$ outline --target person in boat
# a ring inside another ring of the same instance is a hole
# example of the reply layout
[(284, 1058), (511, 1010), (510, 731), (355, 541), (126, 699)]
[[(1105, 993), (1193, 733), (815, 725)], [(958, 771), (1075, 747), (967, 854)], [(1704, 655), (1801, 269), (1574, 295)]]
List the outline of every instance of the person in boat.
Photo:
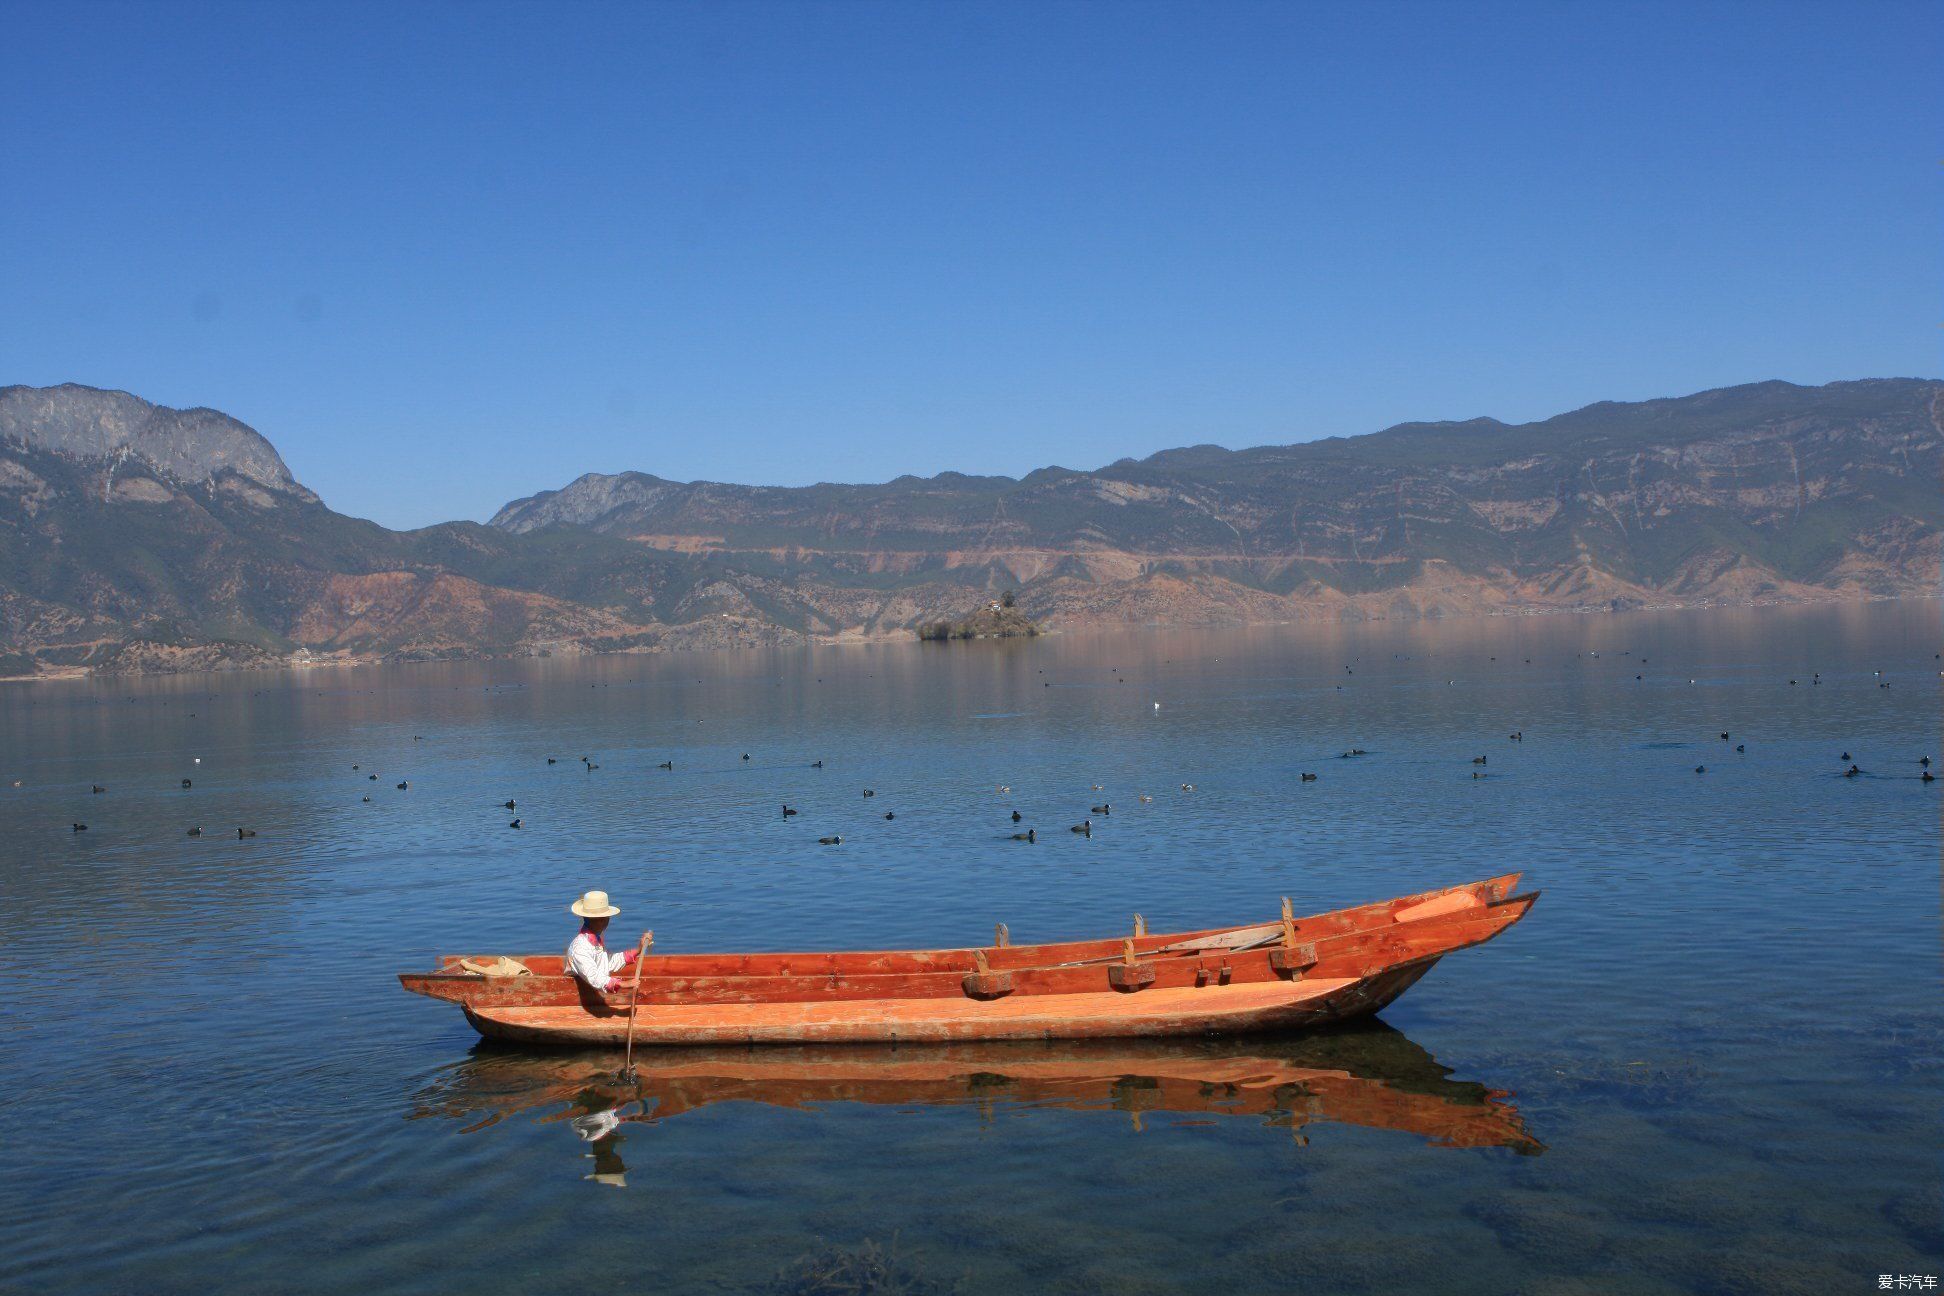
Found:
[(593, 889), (569, 906), (570, 912), (583, 920), (581, 929), (569, 944), (566, 954), (566, 968), (591, 991), (600, 994), (623, 988), (615, 975), (630, 966), (641, 956), (638, 948), (611, 955), (604, 945), (604, 933), (610, 921), (620, 910), (611, 904), (606, 892)]

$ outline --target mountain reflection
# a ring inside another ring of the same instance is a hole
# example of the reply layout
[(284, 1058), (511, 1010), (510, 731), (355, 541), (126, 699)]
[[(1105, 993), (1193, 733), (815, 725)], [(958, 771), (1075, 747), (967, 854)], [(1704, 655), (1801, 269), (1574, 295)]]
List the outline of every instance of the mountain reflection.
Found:
[(1050, 1109), (1126, 1112), (1136, 1133), (1150, 1116), (1185, 1117), (1178, 1125), (1248, 1117), (1304, 1142), (1306, 1126), (1329, 1122), (1408, 1133), (1441, 1147), (1504, 1147), (1525, 1155), (1543, 1153), (1505, 1092), (1452, 1078), (1426, 1051), (1382, 1022), (1297, 1037), (1177, 1041), (1081, 1041), (884, 1048), (861, 1046), (670, 1049), (637, 1053), (634, 1081), (617, 1079), (620, 1057), (610, 1052), (538, 1055), (480, 1045), (464, 1060), (439, 1071), (413, 1098), (412, 1119), (443, 1118), (473, 1133), (522, 1112), (569, 1125), (593, 1153), (595, 1181), (625, 1187), (625, 1168), (617, 1151), (624, 1126), (654, 1124), (712, 1104), (741, 1101), (814, 1111), (825, 1104), (862, 1103), (895, 1107), (967, 1105), (989, 1115)]

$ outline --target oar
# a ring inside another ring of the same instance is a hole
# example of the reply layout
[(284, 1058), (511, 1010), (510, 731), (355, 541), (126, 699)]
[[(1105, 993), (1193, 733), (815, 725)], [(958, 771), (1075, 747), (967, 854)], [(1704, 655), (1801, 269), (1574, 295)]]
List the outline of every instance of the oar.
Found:
[(646, 953), (653, 943), (653, 931), (646, 931), (642, 936), (637, 955), (636, 966), (631, 991), (629, 1020), (626, 1041), (626, 1057), (620, 1077), (624, 1082), (632, 1083), (636, 1079), (632, 1063), (632, 1044), (638, 1008), (639, 983), (641, 978)]

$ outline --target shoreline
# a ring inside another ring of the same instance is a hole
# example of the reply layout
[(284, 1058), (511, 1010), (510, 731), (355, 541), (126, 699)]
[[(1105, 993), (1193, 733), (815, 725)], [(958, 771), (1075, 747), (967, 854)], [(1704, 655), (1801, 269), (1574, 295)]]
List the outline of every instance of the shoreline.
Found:
[[(795, 642), (764, 645), (687, 645), (625, 648), (607, 652), (577, 647), (567, 650), (468, 652), (446, 656), (402, 658), (383, 654), (316, 656), (172, 670), (101, 671), (84, 666), (62, 666), (28, 675), (0, 675), (0, 685), (68, 682), (76, 680), (225, 674), (258, 671), (290, 672), (368, 667), (593, 657), (652, 656), (683, 652), (723, 652), (755, 646), (799, 646), (820, 647), (926, 641), (914, 638), (911, 628), (888, 631), (810, 635), (786, 631)], [(967, 642), (1119, 631), (1274, 628), (1291, 626), (1474, 621), (1555, 616), (1624, 615), (1640, 612), (1709, 611), (1763, 607), (1796, 607), (1940, 600), (1944, 588), (1913, 593), (1849, 595), (1833, 592), (1826, 598), (1799, 597), (1732, 599), (1709, 598), (1614, 607), (1609, 605), (1518, 605), (1472, 613), (1395, 616), (1371, 615), (1208, 622), (1112, 621), (1082, 625), (1041, 625), (1034, 636), (1004, 636), (950, 641)]]

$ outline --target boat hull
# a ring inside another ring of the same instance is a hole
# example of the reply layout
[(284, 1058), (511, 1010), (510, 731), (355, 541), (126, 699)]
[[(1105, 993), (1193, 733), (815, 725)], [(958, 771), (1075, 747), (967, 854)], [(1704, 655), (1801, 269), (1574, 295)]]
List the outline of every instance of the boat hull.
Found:
[[(913, 1043), (1046, 1039), (1137, 1038), (1226, 1035), (1304, 1030), (1377, 1012), (1417, 981), (1437, 960), (1432, 958), (1365, 977), (1329, 977), (1233, 984), (1007, 998), (992, 1001), (928, 999), (805, 1001), (777, 1003), (643, 1006), (635, 1025), (634, 1040), (641, 1046), (746, 1044)], [(596, 1016), (579, 1007), (467, 1005), (465, 1016), (484, 1038), (527, 1046), (622, 1047), (628, 1036), (628, 1015)]]

